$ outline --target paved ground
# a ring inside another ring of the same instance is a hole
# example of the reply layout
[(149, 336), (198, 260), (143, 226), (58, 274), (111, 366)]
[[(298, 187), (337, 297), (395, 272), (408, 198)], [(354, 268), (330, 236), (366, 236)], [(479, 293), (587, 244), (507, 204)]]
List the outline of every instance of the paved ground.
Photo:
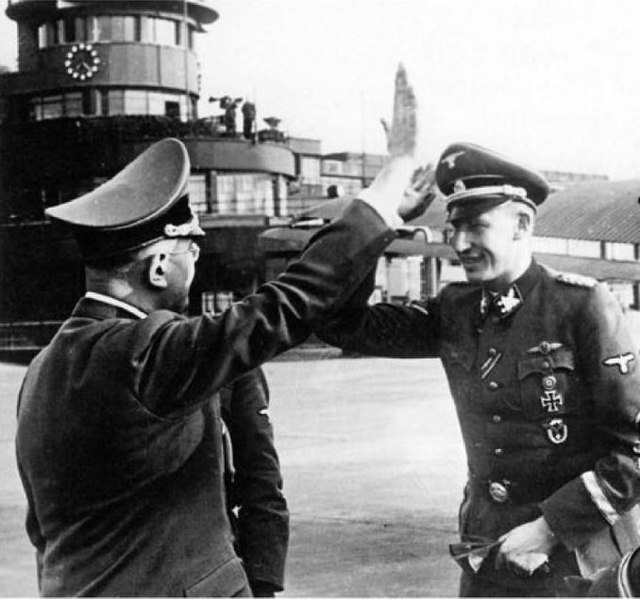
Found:
[[(436, 360), (332, 359), (320, 353), (311, 360), (270, 362), (265, 368), (272, 390), (272, 413), (292, 517), (292, 535), (285, 596), (455, 596), (458, 571), (447, 555), (447, 544), (455, 539), (456, 515), (465, 471), (460, 436), (443, 371)], [(32, 553), (23, 531), (24, 500), (16, 471), (13, 448), (15, 399), (24, 367), (0, 363), (0, 592), (0, 596), (28, 596), (36, 594)]]

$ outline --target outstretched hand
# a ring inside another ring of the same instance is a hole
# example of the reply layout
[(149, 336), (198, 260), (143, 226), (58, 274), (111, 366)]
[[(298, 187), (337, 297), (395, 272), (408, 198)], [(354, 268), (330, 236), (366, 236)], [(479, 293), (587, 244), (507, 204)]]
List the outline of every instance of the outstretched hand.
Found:
[(410, 184), (405, 190), (403, 197), (398, 208), (398, 213), (405, 223), (416, 218), (426, 211), (436, 197), (435, 188), (435, 171), (432, 165), (429, 164), (424, 167), (420, 167), (415, 170), (412, 176)]
[(388, 154), (391, 159), (399, 157), (413, 157), (416, 145), (417, 129), (417, 105), (415, 95), (412, 87), (409, 83), (406, 71), (403, 65), (399, 64), (395, 80), (395, 89), (392, 121), (390, 125), (385, 119), (380, 119), (386, 134)]
[(399, 223), (398, 215), (405, 221), (418, 216), (430, 202), (430, 181), (433, 177), (430, 170), (420, 169), (416, 172), (414, 155), (416, 147), (417, 131), (417, 105), (414, 92), (410, 84), (404, 67), (400, 64), (396, 74), (392, 123), (382, 120), (386, 135), (389, 159), (377, 175), (371, 185), (358, 196), (366, 201), (378, 211), (389, 224)]

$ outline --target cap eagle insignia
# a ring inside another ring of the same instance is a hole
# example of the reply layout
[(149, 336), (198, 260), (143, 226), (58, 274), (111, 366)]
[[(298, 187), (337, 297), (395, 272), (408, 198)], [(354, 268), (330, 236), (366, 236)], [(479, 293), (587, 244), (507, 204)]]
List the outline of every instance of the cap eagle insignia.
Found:
[(458, 157), (466, 153), (464, 152), (466, 151), (459, 151), (450, 154), (442, 158), (442, 162), (445, 162), (450, 169), (451, 167), (451, 169), (455, 167), (455, 162)]

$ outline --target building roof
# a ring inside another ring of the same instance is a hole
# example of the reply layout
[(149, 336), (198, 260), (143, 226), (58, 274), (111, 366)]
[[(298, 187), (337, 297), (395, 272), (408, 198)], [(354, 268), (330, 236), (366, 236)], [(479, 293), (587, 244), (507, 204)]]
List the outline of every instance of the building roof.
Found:
[[(535, 236), (568, 239), (630, 243), (640, 243), (640, 179), (626, 181), (592, 181), (587, 183), (574, 185), (552, 193), (538, 209), (538, 216), (535, 231)], [(408, 224), (416, 226), (427, 226), (435, 230), (442, 230), (447, 222), (446, 203), (439, 195), (424, 214)], [(336, 200), (330, 200), (300, 214), (301, 218), (316, 218), (333, 219), (344, 207), (350, 198), (340, 198)]]
[(535, 232), (536, 236), (601, 241), (636, 243), (640, 242), (640, 180), (628, 181), (594, 181), (569, 187), (551, 194), (545, 203), (540, 207)]
[[(537, 252), (533, 255), (540, 262), (556, 270), (576, 273), (595, 278), (599, 280), (640, 282), (640, 262), (618, 261)], [(288, 252), (300, 252), (312, 236), (316, 229), (305, 229), (281, 227), (266, 230), (260, 234), (259, 239), (261, 245), (265, 252), (269, 253)], [(388, 254), (405, 255), (419, 255), (430, 258), (439, 258), (453, 260), (457, 257), (449, 244), (438, 242), (426, 242), (420, 238), (415, 236), (411, 238), (396, 238), (384, 252)]]

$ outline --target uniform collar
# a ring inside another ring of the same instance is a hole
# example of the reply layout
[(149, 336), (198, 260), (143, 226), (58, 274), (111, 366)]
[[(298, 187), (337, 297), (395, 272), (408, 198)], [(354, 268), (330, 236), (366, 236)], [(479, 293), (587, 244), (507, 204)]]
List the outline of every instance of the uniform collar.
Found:
[(486, 317), (490, 311), (494, 311), (500, 319), (506, 318), (517, 311), (524, 303), (526, 298), (533, 287), (538, 276), (540, 267), (533, 259), (532, 262), (524, 273), (502, 293), (495, 293), (483, 288), (481, 293), (480, 306), (480, 314), (482, 318)]
[(83, 316), (91, 316), (99, 318), (109, 318), (120, 317), (142, 319), (146, 318), (147, 314), (138, 308), (124, 301), (96, 292), (88, 291), (79, 303), (74, 311), (74, 315)]

